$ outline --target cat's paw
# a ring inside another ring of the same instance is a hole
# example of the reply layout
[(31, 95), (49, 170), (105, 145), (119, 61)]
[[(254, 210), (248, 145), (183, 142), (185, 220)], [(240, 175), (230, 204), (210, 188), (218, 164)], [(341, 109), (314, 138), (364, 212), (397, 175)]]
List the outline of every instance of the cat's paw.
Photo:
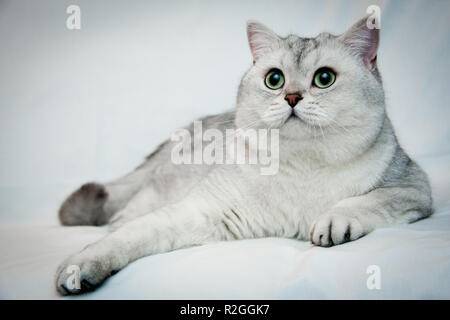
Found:
[(115, 273), (110, 267), (110, 261), (107, 259), (101, 259), (87, 255), (83, 252), (80, 253), (72, 256), (65, 260), (57, 269), (55, 283), (57, 291), (62, 295), (78, 294), (88, 292), (93, 290), (101, 284), (102, 284), (105, 279)]
[(327, 247), (340, 244), (358, 239), (364, 235), (364, 230), (359, 220), (353, 216), (342, 213), (328, 213), (320, 216), (313, 222), (310, 233), (310, 237), (311, 243), (318, 246)]

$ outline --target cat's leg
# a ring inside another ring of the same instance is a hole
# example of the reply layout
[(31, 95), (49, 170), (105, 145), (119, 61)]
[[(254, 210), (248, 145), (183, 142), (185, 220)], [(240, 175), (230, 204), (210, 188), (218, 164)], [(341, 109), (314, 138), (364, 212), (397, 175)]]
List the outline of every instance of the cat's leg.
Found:
[(185, 165), (173, 165), (170, 169), (170, 173), (165, 173), (153, 174), (145, 186), (132, 197), (125, 207), (121, 209), (115, 214), (111, 218), (109, 222), (109, 230), (113, 231), (129, 221), (142, 215), (147, 214), (167, 205), (181, 201), (207, 174), (212, 166), (198, 166), (195, 168)]
[(60, 222), (64, 225), (105, 225), (113, 214), (124, 207), (127, 203), (142, 187), (148, 179), (150, 173), (148, 169), (144, 168), (140, 168), (123, 177), (106, 184), (92, 183), (87, 183), (83, 185), (75, 191), (64, 201), (59, 210), (59, 216)]
[[(189, 190), (208, 174), (212, 167), (207, 165), (178, 165), (171, 161), (173, 147), (178, 145), (178, 141), (167, 140), (157, 147), (155, 151), (148, 156), (143, 164), (130, 174), (106, 184), (88, 183), (82, 186), (71, 194), (62, 204), (59, 211), (59, 217), (62, 225), (105, 225), (113, 215), (118, 213), (116, 218), (126, 218), (129, 211), (123, 211), (129, 201), (144, 187), (150, 187), (159, 197), (152, 197), (158, 203), (153, 203), (148, 210), (137, 210), (141, 212), (147, 212), (164, 205), (178, 201), (186, 194), (186, 190)], [(218, 127), (222, 130), (231, 125), (234, 118), (234, 111), (199, 119), (204, 122), (205, 128)], [(193, 134), (193, 123), (187, 129)], [(133, 214), (129, 217), (139, 216), (139, 214)]]
[[(162, 208), (150, 214), (139, 217), (129, 222), (117, 230), (109, 234), (99, 241), (88, 246), (79, 253), (70, 257), (58, 268), (56, 276), (56, 288), (62, 294), (74, 294), (90, 290), (101, 284), (105, 279), (135, 260), (145, 256), (169, 251), (185, 247), (223, 240), (231, 239), (230, 230), (235, 227), (224, 225), (221, 221), (223, 220), (221, 206), (213, 197), (205, 197), (189, 196), (186, 201)], [(73, 273), (73, 266), (79, 267), (80, 272), (79, 277), (81, 284), (81, 288), (68, 285), (68, 281)]]
[(342, 200), (328, 212), (319, 216), (312, 224), (310, 235), (310, 239), (313, 244), (326, 247), (339, 244), (357, 239), (377, 228), (388, 226), (397, 223), (409, 223), (428, 216), (432, 214), (432, 203), (430, 187), (426, 175), (411, 161), (400, 177), (363, 195)]
[(152, 211), (163, 206), (180, 200), (186, 195), (186, 191), (189, 190), (208, 174), (212, 167), (207, 165), (179, 165), (172, 163), (170, 156), (172, 143), (167, 143), (159, 147), (155, 153), (148, 157), (145, 163), (134, 171), (127, 175), (104, 185), (96, 183), (87, 183), (71, 194), (62, 204), (59, 211), (59, 217), (62, 225), (103, 225), (109, 222), (112, 217), (114, 221), (122, 220), (122, 222)]
[(129, 220), (166, 205), (180, 200), (186, 195), (186, 191), (191, 189), (211, 170), (211, 166), (198, 166), (176, 165), (168, 162), (156, 169), (151, 167), (142, 167), (123, 177), (104, 185), (96, 183), (87, 183), (71, 194), (62, 204), (59, 211), (59, 217), (62, 225), (103, 225), (111, 221), (118, 226)]
[(126, 223), (140, 216), (153, 212), (157, 209), (169, 204), (169, 203), (165, 196), (159, 193), (154, 184), (152, 183), (142, 188), (136, 195), (135, 194), (125, 207), (114, 214), (109, 221), (109, 231), (114, 231)]
[[(151, 213), (160, 208), (165, 206), (169, 204), (168, 200), (156, 190), (153, 184), (150, 184), (142, 189), (129, 201), (125, 207), (112, 216), (109, 222), (108, 226), (108, 230), (111, 232), (116, 230), (126, 223), (143, 215)], [(182, 199), (180, 196), (180, 200)]]
[(171, 165), (170, 161), (171, 141), (166, 141), (157, 147), (155, 151), (147, 157), (144, 163), (130, 173), (106, 184), (92, 183), (87, 183), (76, 190), (64, 201), (59, 210), (59, 216), (60, 222), (64, 225), (105, 225), (115, 213), (124, 208), (129, 201), (135, 196), (142, 187), (150, 183), (152, 178), (159, 175), (165, 175), (165, 172), (170, 172), (170, 168), (166, 167)]

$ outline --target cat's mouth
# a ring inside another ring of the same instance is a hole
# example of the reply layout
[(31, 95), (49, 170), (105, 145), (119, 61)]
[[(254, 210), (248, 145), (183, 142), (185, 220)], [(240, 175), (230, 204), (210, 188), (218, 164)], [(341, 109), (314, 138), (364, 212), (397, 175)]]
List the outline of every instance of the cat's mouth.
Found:
[(292, 111), (288, 117), (287, 118), (285, 122), (285, 123), (290, 122), (298, 121), (299, 122), (306, 124), (306, 123), (302, 118), (295, 114), (296, 113)]
[(287, 118), (285, 122), (285, 123), (290, 122), (295, 123), (297, 122), (301, 124), (305, 125), (309, 127), (316, 127), (317, 125), (317, 120), (315, 117), (311, 117), (307, 112), (306, 114), (299, 110), (292, 110), (290, 114)]

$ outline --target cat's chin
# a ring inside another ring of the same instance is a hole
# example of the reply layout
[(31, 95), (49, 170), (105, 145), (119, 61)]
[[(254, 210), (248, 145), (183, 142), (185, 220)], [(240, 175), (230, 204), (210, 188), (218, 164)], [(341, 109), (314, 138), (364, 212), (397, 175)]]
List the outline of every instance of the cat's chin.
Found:
[(308, 128), (312, 125), (310, 125), (304, 120), (298, 117), (298, 116), (293, 115), (288, 118), (280, 128), (280, 136), (281, 136), (293, 139), (298, 138), (303, 138), (301, 139), (307, 138), (310, 133), (310, 131)]
[(296, 116), (290, 116), (280, 127), (280, 135), (285, 137), (294, 138), (298, 137), (300, 135), (304, 136), (302, 135), (306, 134), (307, 128), (307, 123), (303, 120)]
[(296, 115), (292, 114), (293, 115), (289, 116), (282, 126), (283, 127), (287, 127), (304, 128), (308, 128), (314, 125), (308, 123), (308, 121)]
[(293, 123), (308, 124), (305, 121), (293, 113), (292, 113), (285, 122), (285, 124), (288, 123), (292, 123), (293, 121)]

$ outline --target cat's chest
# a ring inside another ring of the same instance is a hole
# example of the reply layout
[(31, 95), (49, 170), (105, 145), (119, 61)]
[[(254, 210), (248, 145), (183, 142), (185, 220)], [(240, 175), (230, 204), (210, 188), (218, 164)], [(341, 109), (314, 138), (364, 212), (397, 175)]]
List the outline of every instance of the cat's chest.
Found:
[(271, 195), (273, 210), (279, 209), (286, 212), (290, 212), (295, 215), (306, 215), (312, 218), (324, 212), (341, 200), (355, 195), (364, 193), (369, 189), (372, 182), (365, 172), (360, 168), (353, 166), (336, 169), (327, 167), (309, 170), (292, 166), (283, 167), (281, 165), (278, 174), (267, 179), (265, 183), (266, 193)]
[(317, 172), (311, 172), (307, 174), (289, 172), (281, 173), (271, 181), (269, 188), (273, 194), (277, 194), (279, 203), (278, 206), (283, 207), (289, 207), (294, 209), (294, 211), (302, 212), (321, 211), (323, 207), (328, 206), (330, 202), (338, 201), (343, 191), (342, 185), (338, 185), (338, 179), (337, 175), (333, 173)]

